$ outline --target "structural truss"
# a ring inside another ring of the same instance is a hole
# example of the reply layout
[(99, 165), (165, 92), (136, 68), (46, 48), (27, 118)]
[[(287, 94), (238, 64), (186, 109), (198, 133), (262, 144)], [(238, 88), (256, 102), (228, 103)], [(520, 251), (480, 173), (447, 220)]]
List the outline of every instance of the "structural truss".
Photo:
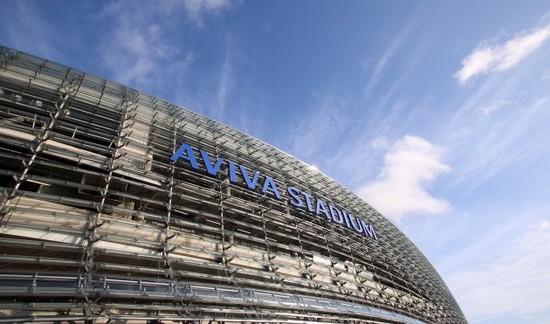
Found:
[[(466, 323), (462, 312), (439, 275), (416, 247), (390, 222), (354, 194), (323, 174), (270, 145), (191, 111), (119, 84), (4, 47), (0, 49), (0, 322), (56, 321), (229, 323), (234, 322), (265, 323), (281, 322), (380, 323)], [(281, 191), (282, 199), (248, 188), (242, 180), (229, 182), (225, 166), (214, 176), (183, 161), (170, 159), (182, 142), (196, 149), (196, 161), (204, 162), (198, 150), (208, 151), (213, 162), (220, 155), (252, 172), (271, 176), (278, 188), (295, 187), (342, 208), (376, 229), (377, 240), (291, 205), (287, 192)]]

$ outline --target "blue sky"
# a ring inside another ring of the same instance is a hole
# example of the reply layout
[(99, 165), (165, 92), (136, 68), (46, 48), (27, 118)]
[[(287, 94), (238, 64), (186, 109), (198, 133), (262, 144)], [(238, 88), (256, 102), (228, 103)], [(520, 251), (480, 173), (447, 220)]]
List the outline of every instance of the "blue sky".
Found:
[(546, 1), (230, 1), (16, 1), (0, 0), (3, 16), (0, 22), (0, 44), (43, 57), (122, 83), (199, 112), (259, 138), (295, 156), (348, 187), (392, 220), (426, 255), (443, 277), (471, 323), (550, 323), (550, 3)]

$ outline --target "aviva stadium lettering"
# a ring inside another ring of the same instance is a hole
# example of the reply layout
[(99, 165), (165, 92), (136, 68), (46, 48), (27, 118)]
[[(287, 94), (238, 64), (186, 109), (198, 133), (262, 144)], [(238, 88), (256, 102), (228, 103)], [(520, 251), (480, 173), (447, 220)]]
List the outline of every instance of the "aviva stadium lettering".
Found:
[[(288, 201), (292, 207), (303, 209), (316, 216), (324, 217), (329, 221), (346, 227), (358, 233), (366, 236), (377, 241), (377, 236), (373, 225), (365, 223), (363, 219), (356, 217), (342, 209), (340, 209), (329, 203), (327, 204), (322, 200), (314, 196), (309, 193), (294, 187), (287, 187), (286, 191), (289, 197)], [(216, 176), (224, 163), (227, 165), (229, 182), (236, 185), (239, 174), (248, 189), (254, 191), (260, 187), (263, 194), (272, 194), (278, 201), (283, 199), (280, 191), (272, 177), (265, 175), (261, 176), (257, 170), (251, 174), (246, 168), (231, 161), (219, 157), (214, 161), (211, 160), (209, 153), (203, 150), (198, 150), (203, 162), (202, 166), (210, 176)], [(172, 156), (171, 160), (175, 162), (180, 159), (188, 162), (193, 169), (201, 170), (193, 148), (184, 142)], [(263, 181), (259, 180), (263, 177)]]

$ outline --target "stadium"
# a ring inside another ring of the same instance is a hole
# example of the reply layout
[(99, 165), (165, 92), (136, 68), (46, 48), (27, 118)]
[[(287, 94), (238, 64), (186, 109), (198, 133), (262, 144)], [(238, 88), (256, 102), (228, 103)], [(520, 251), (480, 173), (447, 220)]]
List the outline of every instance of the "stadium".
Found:
[(117, 83), (5, 47), (0, 47), (0, 322), (201, 323), (466, 323), (465, 317), (440, 276), (415, 245), (385, 217), (340, 184), (289, 155), (257, 139), (191, 111)]

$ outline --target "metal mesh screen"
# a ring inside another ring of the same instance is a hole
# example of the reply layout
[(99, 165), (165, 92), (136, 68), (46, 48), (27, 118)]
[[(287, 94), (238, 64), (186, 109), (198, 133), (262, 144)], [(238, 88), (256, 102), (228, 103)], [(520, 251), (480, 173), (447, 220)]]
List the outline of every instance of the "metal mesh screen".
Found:
[[(384, 217), (341, 185), (290, 156), (263, 142), (195, 113), (121, 85), (48, 61), (6, 48), (0, 47), (0, 321), (103, 321), (273, 322), (466, 323), (462, 312), (436, 271), (412, 243)], [(214, 176), (203, 167), (196, 169), (181, 159), (170, 159), (182, 143), (188, 143), (201, 167), (207, 162), (200, 151), (206, 152), (212, 166), (219, 156), (253, 173), (271, 177), (276, 188), (294, 187), (345, 210), (375, 229), (377, 240), (291, 205), (288, 193), (281, 189), (281, 200), (259, 187), (251, 191), (243, 177), (230, 181), (228, 164), (224, 162)]]

